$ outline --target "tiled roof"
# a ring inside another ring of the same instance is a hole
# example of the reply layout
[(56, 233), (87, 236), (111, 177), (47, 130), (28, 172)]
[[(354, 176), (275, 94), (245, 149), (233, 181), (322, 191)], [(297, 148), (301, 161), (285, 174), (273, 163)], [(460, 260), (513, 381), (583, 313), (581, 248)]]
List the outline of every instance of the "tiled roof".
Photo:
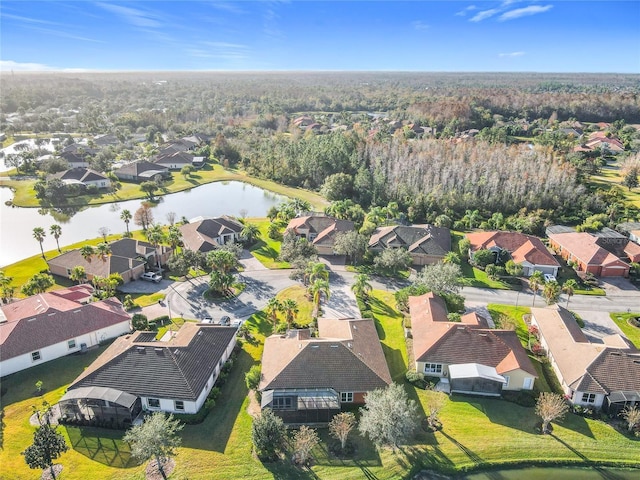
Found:
[(333, 245), (335, 239), (335, 235), (342, 232), (347, 232), (354, 229), (354, 223), (349, 220), (342, 220), (323, 215), (310, 215), (291, 219), (286, 228), (286, 232), (291, 230), (300, 235), (300, 230), (308, 230), (309, 235), (316, 235), (312, 242), (314, 245)]
[(575, 388), (578, 391), (609, 394), (615, 391), (640, 391), (640, 352), (629, 350), (624, 350), (607, 348), (600, 353), (587, 368), (585, 375)]
[(230, 344), (235, 341), (236, 328), (204, 325), (187, 322), (180, 329), (175, 336), (166, 342), (147, 341), (151, 338), (143, 333), (135, 333), (119, 338), (110, 346), (70, 385), (69, 389), (92, 386), (112, 388), (139, 396), (143, 396), (189, 400), (196, 400)]
[(640, 262), (640, 245), (637, 244), (631, 241), (628, 241), (624, 249), (624, 253), (628, 256), (631, 262)]
[(146, 161), (147, 160), (142, 160), (134, 162), (125, 165), (114, 171), (115, 175), (122, 174), (127, 175), (138, 176), (143, 173), (148, 172), (153, 172), (162, 173), (168, 171), (167, 167)]
[[(114, 298), (97, 302), (85, 304), (48, 292), (40, 294), (3, 306), (2, 310), (8, 321), (0, 324), (0, 359), (5, 360), (27, 353), (120, 323), (129, 321), (129, 317), (118, 300)], [(76, 290), (73, 294), (66, 296), (72, 296), (80, 292)]]
[(628, 265), (613, 254), (596, 244), (597, 238), (586, 232), (575, 232), (573, 233), (567, 233), (553, 234), (549, 235), (549, 239), (559, 245), (573, 256), (586, 265), (599, 265), (603, 266), (616, 265)]
[(471, 250), (474, 251), (495, 247), (508, 250), (514, 262), (519, 263), (526, 261), (533, 265), (546, 265), (559, 266), (559, 264), (552, 254), (542, 242), (539, 238), (517, 232), (494, 231), (488, 232), (471, 233), (466, 235), (471, 243)]
[[(56, 266), (67, 269), (72, 269), (76, 266), (80, 266), (84, 267), (86, 274), (92, 276), (99, 276), (106, 277), (114, 273), (122, 274), (138, 266), (145, 264), (145, 261), (137, 258), (141, 253), (136, 254), (131, 252), (126, 252), (127, 246), (130, 242), (136, 243), (137, 241), (129, 239), (125, 239), (111, 243), (112, 254), (107, 256), (103, 259), (96, 254), (87, 260), (81, 255), (80, 250), (74, 250), (66, 252), (46, 262), (50, 265)], [(169, 247), (161, 247), (162, 252)], [(146, 242), (138, 242), (143, 245)]]
[(603, 338), (605, 344), (590, 343), (576, 322), (571, 313), (561, 307), (557, 306), (552, 308), (532, 308), (533, 321), (537, 324), (541, 335), (544, 339), (553, 358), (566, 384), (574, 388), (582, 381), (589, 365), (603, 352), (609, 348), (617, 347), (619, 351), (626, 351), (631, 346), (618, 335)]
[(465, 315), (461, 323), (449, 322), (446, 315), (446, 307), (443, 300), (431, 292), (421, 296), (409, 298), (413, 342), (416, 361), (427, 361), (454, 364), (477, 363), (488, 366), (495, 367), (498, 373), (505, 373), (512, 370), (521, 369), (532, 375), (537, 376), (536, 372), (518, 338), (514, 331), (484, 329), (486, 325), (477, 314)]
[(262, 391), (280, 388), (332, 388), (338, 391), (364, 392), (383, 387), (391, 383), (391, 377), (373, 321), (369, 319), (356, 320), (319, 318), (318, 324), (320, 338), (310, 338), (307, 331), (292, 331), (284, 336), (273, 335), (266, 339), (262, 361), (262, 375), (259, 389)]
[(426, 254), (444, 257), (451, 248), (451, 237), (449, 229), (427, 225), (415, 225), (411, 226), (395, 225), (397, 226), (378, 227), (373, 233), (369, 241), (369, 248), (387, 248), (390, 244), (401, 246), (405, 248), (411, 253), (422, 254)]

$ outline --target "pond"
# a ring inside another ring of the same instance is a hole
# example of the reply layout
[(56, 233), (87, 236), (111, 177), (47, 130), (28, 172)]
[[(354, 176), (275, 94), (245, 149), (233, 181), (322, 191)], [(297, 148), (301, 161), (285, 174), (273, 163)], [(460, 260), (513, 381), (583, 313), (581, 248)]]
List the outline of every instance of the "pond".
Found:
[[(55, 239), (49, 234), (49, 227), (56, 222), (62, 227), (61, 246), (100, 236), (98, 229), (102, 227), (108, 228), (111, 234), (124, 233), (126, 228), (120, 217), (122, 210), (127, 209), (133, 214), (141, 206), (141, 199), (90, 207), (78, 212), (71, 212), (72, 216), (47, 211), (43, 209), (10, 207), (4, 203), (14, 196), (9, 188), (0, 188), (0, 266), (7, 265), (40, 252), (39, 243), (32, 237), (33, 228), (41, 227), (48, 233), (43, 245), (45, 251), (56, 249)], [(167, 195), (160, 197), (159, 203), (153, 206), (153, 215), (156, 223), (168, 224), (166, 216), (170, 212), (175, 212), (177, 221), (184, 217), (191, 219), (198, 216), (219, 216), (225, 214), (236, 216), (264, 217), (270, 207), (280, 203), (286, 198), (245, 183), (232, 181), (210, 183), (190, 190)], [(130, 225), (130, 229), (139, 229), (132, 221)]]
[(617, 480), (628, 480), (640, 478), (640, 471), (609, 468), (554, 467), (530, 467), (526, 468), (522, 468), (503, 470), (493, 470), (469, 475), (464, 477), (467, 480), (518, 480), (522, 479), (533, 480), (562, 479), (563, 480), (598, 480), (602, 479)]

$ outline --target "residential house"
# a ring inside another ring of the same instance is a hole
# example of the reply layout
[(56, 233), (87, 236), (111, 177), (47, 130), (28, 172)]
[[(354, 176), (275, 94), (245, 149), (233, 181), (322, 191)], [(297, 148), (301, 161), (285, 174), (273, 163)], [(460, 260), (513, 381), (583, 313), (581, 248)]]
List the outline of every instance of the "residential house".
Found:
[(392, 226), (379, 227), (373, 232), (368, 245), (369, 249), (375, 252), (381, 252), (386, 249), (405, 248), (411, 256), (413, 265), (425, 265), (434, 264), (442, 260), (451, 249), (451, 237), (449, 229), (430, 225), (415, 225), (411, 226), (396, 225)]
[(592, 234), (596, 239), (597, 244), (618, 257), (622, 259), (628, 259), (629, 262), (636, 262), (640, 261), (640, 246), (632, 241), (624, 235), (614, 230), (604, 226), (601, 231)]
[(620, 224), (615, 227), (628, 237), (630, 241), (640, 245), (640, 222), (625, 222)]
[(549, 243), (552, 248), (568, 262), (575, 262), (577, 272), (591, 273), (595, 276), (607, 277), (618, 276), (628, 277), (630, 266), (615, 255), (598, 244), (598, 237), (592, 235), (586, 232), (567, 232), (565, 233), (553, 233), (549, 234)]
[(149, 162), (145, 160), (140, 160), (125, 165), (115, 170), (114, 173), (119, 180), (126, 181), (141, 182), (154, 180), (158, 174), (161, 178), (166, 179), (170, 177), (169, 169), (168, 167)]
[(90, 285), (79, 285), (66, 289), (43, 293), (0, 306), (0, 376), (5, 376), (85, 349), (97, 345), (101, 342), (118, 336), (130, 331), (130, 318), (116, 298), (89, 303), (93, 290)]
[(100, 147), (113, 146), (120, 144), (119, 139), (113, 134), (101, 134), (103, 135), (98, 135), (93, 138), (93, 142), (95, 145)]
[(88, 156), (71, 151), (65, 152), (64, 151), (60, 154), (60, 158), (68, 162), (70, 168), (85, 168), (89, 167)]
[(158, 262), (165, 265), (173, 250), (166, 246), (160, 245), (157, 250), (151, 243), (127, 238), (110, 243), (111, 254), (104, 257), (95, 255), (87, 259), (82, 256), (79, 249), (69, 251), (47, 261), (51, 273), (69, 279), (74, 266), (83, 266), (89, 282), (94, 276), (107, 277), (114, 273), (120, 274), (125, 283), (139, 278), (145, 271), (147, 265), (154, 267)]
[(156, 339), (157, 332), (135, 332), (117, 339), (86, 369), (73, 381), (59, 403), (62, 418), (108, 421), (116, 426), (125, 427), (133, 423), (142, 411), (161, 411), (175, 413), (195, 414), (200, 410), (217, 379), (224, 364), (230, 356), (236, 344), (236, 328), (185, 322), (177, 332), (169, 332), (160, 340)]
[(172, 153), (160, 153), (151, 161), (157, 165), (165, 167), (171, 170), (179, 170), (186, 166), (193, 166), (194, 156), (190, 153), (183, 151), (179, 151)]
[(439, 377), (440, 381), (437, 388), (448, 393), (461, 393), (488, 396), (500, 396), (502, 391), (511, 390), (532, 390), (537, 373), (515, 331), (511, 330), (489, 329), (485, 320), (474, 312), (462, 316), (461, 322), (450, 322), (447, 317), (447, 309), (443, 299), (431, 292), (420, 296), (409, 298), (412, 337), (416, 371), (421, 372), (428, 376)]
[(244, 225), (237, 220), (229, 216), (224, 215), (220, 217), (208, 218), (198, 217), (190, 221), (190, 223), (180, 226), (184, 247), (190, 250), (199, 251), (205, 253), (225, 244), (239, 242)]
[(616, 137), (610, 135), (602, 131), (597, 131), (590, 134), (588, 138), (579, 145), (574, 148), (575, 151), (589, 151), (600, 150), (606, 153), (615, 154), (622, 152), (624, 152), (624, 144)]
[(340, 233), (348, 232), (354, 230), (354, 223), (349, 220), (341, 220), (323, 215), (309, 215), (293, 218), (286, 227), (286, 232), (293, 232), (298, 238), (302, 238), (307, 240), (315, 246), (319, 255), (335, 255), (334, 247), (336, 236)]
[(640, 405), (640, 352), (619, 334), (610, 335), (603, 338), (603, 343), (591, 343), (577, 324), (572, 314), (564, 308), (558, 306), (550, 308), (531, 308), (531, 324), (537, 326), (541, 345), (547, 352), (548, 358), (567, 397), (572, 404), (604, 410), (616, 414), (626, 406)]
[(261, 393), (261, 407), (271, 409), (288, 424), (325, 423), (330, 421), (334, 415), (344, 409), (364, 404), (366, 393), (389, 385), (392, 381), (373, 319), (336, 319), (318, 318), (318, 337), (312, 337), (310, 329), (292, 330), (283, 335), (274, 334), (265, 340), (262, 362), (261, 378), (258, 389)]
[(66, 185), (82, 185), (86, 187), (93, 185), (98, 188), (108, 188), (112, 185), (110, 179), (104, 175), (94, 170), (87, 168), (77, 167), (79, 168), (74, 168), (61, 172), (56, 173), (51, 175), (51, 178), (58, 178)]
[(489, 250), (497, 254), (502, 250), (508, 251), (511, 257), (514, 262), (522, 265), (524, 276), (530, 276), (536, 271), (556, 276), (560, 265), (553, 255), (542, 242), (539, 238), (517, 232), (495, 231), (490, 232), (485, 232), (471, 233), (466, 235), (467, 239), (471, 242), (470, 253), (470, 257), (473, 257), (474, 253), (479, 250)]

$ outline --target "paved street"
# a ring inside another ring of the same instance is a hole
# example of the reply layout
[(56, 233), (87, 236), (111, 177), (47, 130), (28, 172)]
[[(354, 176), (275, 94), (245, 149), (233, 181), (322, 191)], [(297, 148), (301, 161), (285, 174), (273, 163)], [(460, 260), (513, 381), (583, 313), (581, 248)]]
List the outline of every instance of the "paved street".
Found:
[[(123, 286), (123, 291), (146, 293), (162, 291), (168, 296), (163, 303), (144, 308), (143, 312), (151, 318), (166, 314), (192, 319), (211, 317), (216, 320), (225, 315), (244, 320), (255, 312), (264, 308), (269, 300), (282, 290), (298, 283), (288, 278), (292, 270), (268, 270), (252, 257), (245, 254), (241, 261), (245, 270), (238, 275), (238, 280), (246, 284), (245, 290), (234, 299), (216, 304), (205, 299), (203, 294), (208, 287), (208, 276), (188, 280), (184, 282), (172, 282), (164, 279), (160, 284), (138, 281)], [(621, 332), (609, 317), (608, 313), (640, 309), (640, 292), (632, 288), (626, 288), (623, 283), (606, 286), (608, 296), (573, 295), (568, 306), (585, 320), (585, 334), (596, 342), (604, 336)], [(356, 273), (346, 271), (342, 262), (327, 263), (330, 269), (331, 299), (323, 304), (324, 317), (339, 318), (359, 317), (359, 311), (351, 288)], [(496, 290), (465, 287), (462, 292), (468, 306), (474, 309), (481, 309), (489, 303), (496, 303), (531, 307), (533, 303), (533, 294), (529, 291)], [(371, 282), (374, 288), (393, 292), (408, 285), (409, 281), (373, 276)], [(535, 307), (546, 307), (544, 299), (538, 294), (535, 300)], [(559, 304), (566, 306), (566, 296), (562, 295)]]

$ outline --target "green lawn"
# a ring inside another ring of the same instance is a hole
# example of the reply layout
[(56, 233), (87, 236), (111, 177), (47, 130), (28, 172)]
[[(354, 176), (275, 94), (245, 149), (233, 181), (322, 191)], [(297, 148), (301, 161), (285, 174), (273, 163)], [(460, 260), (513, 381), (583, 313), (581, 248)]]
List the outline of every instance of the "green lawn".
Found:
[[(186, 179), (178, 172), (172, 172), (172, 179), (167, 181), (162, 190), (162, 194), (173, 193), (190, 189), (201, 185), (218, 181), (242, 181), (287, 197), (298, 198), (310, 202), (314, 209), (322, 210), (327, 204), (326, 200), (318, 194), (307, 190), (286, 186), (267, 180), (252, 177), (241, 171), (226, 169), (218, 164), (214, 165), (208, 164)], [(95, 205), (120, 201), (146, 198), (146, 194), (140, 190), (138, 183), (121, 182), (121, 188), (114, 192), (103, 192), (92, 195), (85, 195), (69, 198), (65, 206), (74, 206)], [(25, 207), (40, 207), (40, 203), (35, 197), (33, 191), (34, 180), (1, 180), (0, 185), (12, 188), (15, 192), (13, 202), (16, 206)]]
[(621, 312), (611, 313), (610, 316), (617, 326), (622, 330), (625, 335), (636, 347), (636, 348), (640, 348), (640, 328), (634, 326), (628, 323), (628, 319), (632, 317), (640, 317), (640, 312), (631, 313)]
[(600, 188), (609, 189), (615, 186), (619, 187), (621, 191), (624, 195), (626, 200), (636, 207), (640, 207), (640, 188), (636, 188), (631, 190), (621, 185), (622, 181), (622, 177), (620, 174), (620, 168), (618, 160), (610, 162), (608, 166), (601, 169), (600, 175), (590, 177), (590, 182)]
[(260, 239), (255, 242), (249, 249), (250, 253), (266, 267), (270, 269), (281, 269), (290, 268), (290, 263), (279, 261), (278, 258), (280, 251), (281, 241), (269, 238), (268, 233), (269, 226), (272, 222), (266, 218), (250, 218), (245, 221), (258, 225), (260, 232)]
[[(295, 321), (296, 325), (305, 326), (310, 324), (312, 320), (313, 306), (313, 302), (308, 298), (306, 288), (300, 285), (294, 285), (279, 292), (275, 297), (281, 302), (287, 299), (292, 299), (297, 302), (298, 310)], [(279, 321), (285, 322), (284, 316), (282, 313), (278, 313)]]
[[(639, 441), (629, 439), (603, 422), (585, 419), (571, 414), (554, 427), (554, 436), (541, 436), (534, 431), (538, 421), (532, 409), (499, 400), (454, 395), (441, 412), (442, 430), (432, 434), (419, 429), (415, 438), (397, 451), (375, 449), (369, 441), (355, 434), (351, 437), (358, 450), (353, 458), (341, 460), (332, 457), (327, 450), (327, 432), (319, 431), (322, 442), (314, 451), (315, 462), (309, 471), (296, 468), (288, 461), (263, 464), (251, 454), (251, 418), (247, 411), (249, 403), (243, 374), (261, 357), (263, 337), (271, 332), (271, 325), (264, 313), (259, 312), (248, 319), (247, 324), (256, 340), (244, 343), (215, 407), (202, 424), (185, 427), (182, 433), (182, 445), (177, 451), (177, 468), (170, 478), (174, 480), (199, 479), (296, 479), (301, 478), (337, 480), (374, 479), (409, 479), (422, 468), (435, 468), (448, 472), (456, 472), (482, 467), (528, 462), (598, 463), (634, 465), (640, 468)], [(5, 414), (5, 447), (0, 452), (4, 479), (34, 478), (39, 474), (28, 469), (19, 453), (30, 443), (33, 429), (28, 423), (36, 380), (44, 380), (46, 401), (55, 402), (63, 394), (65, 386), (96, 358), (102, 349), (81, 356), (71, 356), (41, 365), (2, 380), (8, 391), (2, 398)], [(131, 460), (127, 446), (121, 440), (121, 432), (97, 429), (60, 428), (74, 447), (58, 460), (65, 466), (61, 479), (143, 480), (143, 466), (136, 466)], [(406, 369), (407, 358), (400, 313), (396, 312), (390, 292), (373, 291), (372, 308), (385, 353), (393, 376), (400, 379)], [(426, 409), (427, 392), (405, 385), (411, 398), (419, 402), (420, 416)], [(492, 311), (505, 315), (521, 315), (521, 310), (492, 304)]]

